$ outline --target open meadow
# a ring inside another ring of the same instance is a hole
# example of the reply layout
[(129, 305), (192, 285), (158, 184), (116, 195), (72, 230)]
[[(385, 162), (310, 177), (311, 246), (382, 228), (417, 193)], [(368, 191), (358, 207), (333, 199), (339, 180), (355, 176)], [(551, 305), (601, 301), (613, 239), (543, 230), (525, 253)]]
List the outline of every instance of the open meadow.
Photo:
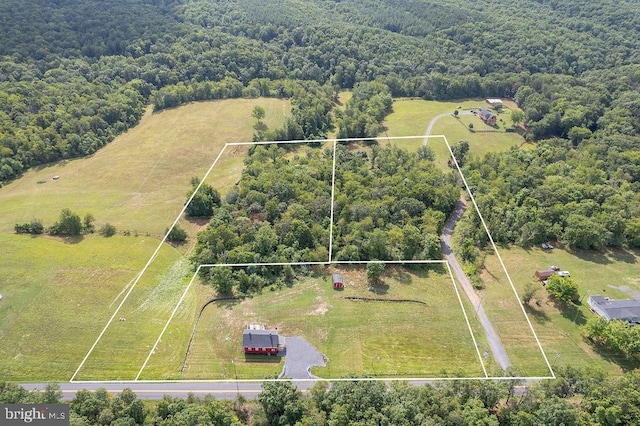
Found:
[[(3, 296), (0, 306), (0, 379), (68, 381), (122, 299), (158, 246), (160, 241), (183, 207), (192, 177), (204, 175), (227, 142), (251, 141), (254, 121), (250, 113), (258, 104), (266, 109), (265, 124), (278, 127), (291, 107), (288, 101), (262, 98), (196, 103), (154, 114), (149, 111), (138, 125), (90, 157), (67, 161), (27, 171), (24, 176), (0, 189), (0, 292)], [(165, 245), (140, 279), (130, 297), (77, 378), (133, 378), (155, 338), (171, 312), (191, 267), (181, 254), (186, 248)], [(55, 222), (64, 207), (82, 215), (90, 213), (95, 217), (97, 228), (108, 222), (117, 228), (118, 234), (110, 239), (94, 234), (72, 240), (14, 234), (13, 225), (39, 219), (48, 227)], [(214, 176), (216, 187), (223, 192), (234, 185), (241, 173), (245, 148), (231, 147), (224, 153)], [(196, 232), (197, 224), (184, 223), (186, 230)], [(187, 325), (184, 332), (187, 340), (191, 329)], [(186, 311), (187, 321), (191, 321), (192, 311)]]
[[(627, 251), (611, 251), (602, 253), (586, 252), (573, 252), (558, 248), (548, 251), (536, 247), (526, 250), (519, 247), (498, 248), (520, 297), (528, 282), (540, 287), (526, 309), (551, 365), (565, 365), (600, 368), (611, 374), (620, 374), (624, 369), (632, 367), (617, 355), (597, 349), (582, 338), (580, 327), (596, 314), (590, 311), (587, 301), (589, 295), (601, 295), (616, 299), (636, 298), (640, 296), (640, 280), (638, 276), (638, 266), (640, 254)], [(513, 319), (521, 310), (515, 303), (505, 306), (496, 301), (504, 300), (513, 292), (495, 255), (487, 255), (482, 276), (485, 287), (481, 292), (488, 314), (496, 327), (503, 330), (515, 341), (529, 339), (530, 333), (527, 324), (514, 324)], [(550, 265), (556, 265), (571, 273), (571, 277), (579, 287), (580, 302), (563, 308), (552, 301), (544, 288), (534, 276), (535, 269), (546, 269)], [(536, 356), (531, 355), (522, 361), (527, 363)]]
[[(482, 156), (488, 152), (505, 151), (514, 146), (526, 148), (528, 145), (518, 133), (509, 133), (504, 130), (512, 124), (509, 118), (510, 110), (506, 106), (504, 112), (498, 115), (499, 119), (497, 129), (484, 124), (476, 115), (460, 115), (457, 119), (452, 113), (460, 106), (460, 111), (469, 111), (485, 104), (483, 99), (477, 99), (454, 101), (429, 101), (417, 99), (396, 99), (393, 104), (393, 111), (386, 119), (383, 124), (386, 130), (380, 136), (396, 137), (401, 136), (414, 136), (425, 135), (430, 121), (435, 117), (441, 114), (451, 114), (438, 119), (431, 130), (431, 135), (445, 135), (450, 145), (466, 139), (470, 145), (469, 156)], [(446, 169), (450, 154), (442, 138), (429, 138), (426, 143), (433, 149), (436, 158), (436, 162), (441, 168)], [(413, 139), (406, 141), (390, 141), (395, 145), (411, 150), (415, 150), (425, 142), (421, 139)], [(474, 125), (473, 131), (468, 127), (469, 123)]]
[[(352, 375), (372, 377), (483, 377), (483, 371), (450, 276), (441, 265), (434, 270), (415, 271), (389, 265), (380, 284), (368, 286), (363, 267), (336, 265), (306, 277), (300, 277), (292, 287), (272, 288), (243, 301), (220, 301), (208, 306), (200, 319), (181, 379), (233, 379), (235, 374), (241, 379), (258, 379), (279, 374), (285, 363), (278, 357), (246, 357), (242, 352), (242, 332), (247, 324), (265, 324), (278, 329), (284, 336), (303, 336), (324, 355), (327, 363), (326, 367), (315, 367), (312, 373), (323, 378), (337, 378)], [(170, 376), (180, 368), (176, 355), (184, 355), (184, 351), (171, 355), (169, 350), (160, 346), (142, 376), (147, 379)], [(330, 272), (340, 272), (345, 278), (345, 290), (339, 291), (332, 289)], [(383, 299), (379, 301), (351, 300), (346, 297), (355, 297)], [(168, 332), (181, 325), (177, 322), (169, 327)], [(212, 294), (202, 294), (203, 301)]]

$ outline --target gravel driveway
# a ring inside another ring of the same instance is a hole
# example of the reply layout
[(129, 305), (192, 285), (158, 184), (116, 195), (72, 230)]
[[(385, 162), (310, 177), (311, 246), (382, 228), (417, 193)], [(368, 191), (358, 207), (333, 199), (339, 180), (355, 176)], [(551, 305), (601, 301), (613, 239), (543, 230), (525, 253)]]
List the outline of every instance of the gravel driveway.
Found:
[(322, 354), (318, 351), (302, 337), (296, 336), (291, 337), (286, 337), (286, 344), (285, 365), (283, 371), (280, 376), (295, 379), (309, 379), (317, 377), (310, 374), (310, 368), (314, 366), (325, 366), (325, 362)]

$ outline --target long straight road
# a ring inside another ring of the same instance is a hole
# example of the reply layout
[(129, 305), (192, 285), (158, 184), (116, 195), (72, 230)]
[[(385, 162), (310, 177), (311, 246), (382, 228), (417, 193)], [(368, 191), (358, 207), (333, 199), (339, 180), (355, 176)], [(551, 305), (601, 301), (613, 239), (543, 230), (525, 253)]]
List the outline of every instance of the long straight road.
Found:
[[(462, 197), (457, 203), (455, 210), (447, 220), (445, 224), (441, 238), (441, 248), (445, 259), (449, 264), (452, 271), (456, 278), (461, 284), (465, 293), (471, 302), (477, 314), (478, 319), (484, 330), (491, 351), (494, 359), (504, 371), (511, 365), (503, 345), (495, 329), (486, 314), (478, 296), (451, 248), (451, 237), (456, 223), (460, 218), (466, 209), (466, 202)], [(430, 121), (426, 130), (423, 145), (427, 145), (428, 138), (430, 135), (433, 127), (438, 119), (451, 115), (450, 113), (444, 113), (436, 116)], [(461, 110), (458, 115), (469, 115), (473, 112)]]
[(458, 201), (455, 209), (444, 225), (443, 232), (441, 239), (441, 247), (444, 258), (448, 263), (453, 273), (476, 311), (478, 319), (484, 330), (491, 351), (494, 359), (504, 371), (511, 365), (503, 345), (502, 344), (500, 338), (486, 314), (480, 300), (471, 283), (457, 259), (451, 248), (451, 237), (457, 221), (459, 220), (466, 209), (466, 202), (462, 197)]

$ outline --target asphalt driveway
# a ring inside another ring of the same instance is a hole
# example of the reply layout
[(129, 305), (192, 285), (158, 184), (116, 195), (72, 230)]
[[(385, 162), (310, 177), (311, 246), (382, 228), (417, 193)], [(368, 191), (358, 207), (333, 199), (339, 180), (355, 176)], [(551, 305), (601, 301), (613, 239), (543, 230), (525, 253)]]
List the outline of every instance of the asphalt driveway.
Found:
[(302, 337), (296, 336), (291, 337), (286, 337), (285, 364), (281, 377), (285, 377), (293, 379), (310, 379), (317, 378), (310, 373), (311, 366), (325, 366), (325, 362), (322, 354)]

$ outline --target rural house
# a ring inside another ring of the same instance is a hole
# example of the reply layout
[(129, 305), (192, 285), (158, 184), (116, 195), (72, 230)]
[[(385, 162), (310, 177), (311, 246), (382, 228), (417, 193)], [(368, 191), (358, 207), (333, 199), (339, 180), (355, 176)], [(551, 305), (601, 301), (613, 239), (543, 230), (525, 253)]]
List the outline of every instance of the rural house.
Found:
[(333, 288), (336, 289), (343, 289), (344, 287), (344, 283), (343, 278), (341, 274), (333, 274), (332, 277)]
[(284, 337), (279, 336), (277, 329), (267, 329), (260, 327), (249, 326), (248, 328), (243, 331), (243, 349), (245, 354), (258, 354), (277, 355), (280, 350), (284, 349)]
[(593, 295), (588, 298), (588, 304), (593, 312), (609, 321), (615, 319), (627, 322), (631, 325), (636, 325), (640, 324), (640, 300), (638, 299), (612, 300), (600, 295)]
[(497, 123), (497, 118), (495, 114), (491, 112), (488, 108), (484, 107), (480, 107), (478, 114), (478, 116), (485, 124), (493, 126)]

